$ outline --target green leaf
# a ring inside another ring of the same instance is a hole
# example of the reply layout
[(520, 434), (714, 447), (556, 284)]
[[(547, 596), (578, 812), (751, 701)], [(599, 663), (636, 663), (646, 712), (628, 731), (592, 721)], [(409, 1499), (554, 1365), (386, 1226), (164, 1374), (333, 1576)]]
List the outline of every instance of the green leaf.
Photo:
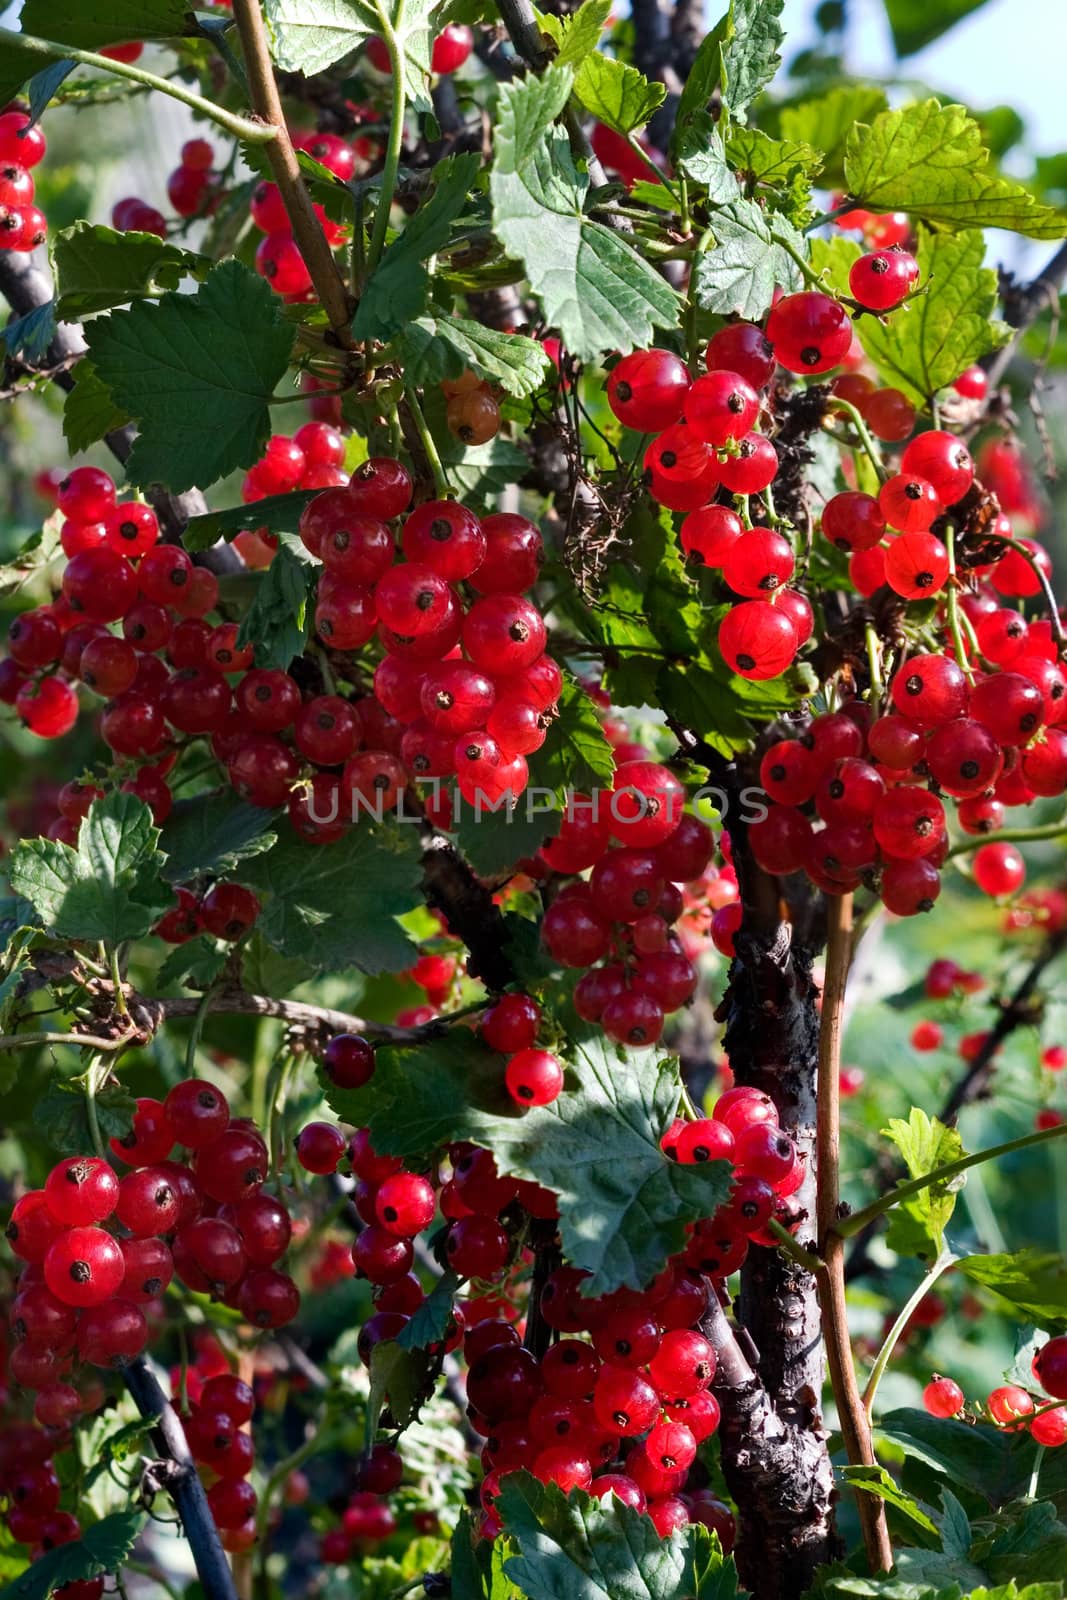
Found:
[(610, 1496), (601, 1501), (578, 1490), (566, 1496), (556, 1484), (543, 1485), (525, 1471), (508, 1474), (502, 1481), (498, 1507), (505, 1530), (520, 1552), (505, 1561), (505, 1571), (528, 1600), (683, 1600), (694, 1595), (690, 1534), (674, 1533), (661, 1541), (650, 1519)]
[(495, 231), (509, 253), (523, 262), (532, 290), (541, 299), (547, 321), (558, 328), (564, 345), (580, 359), (595, 359), (606, 350), (617, 349), (623, 353), (649, 345), (655, 327), (670, 327), (678, 323), (679, 297), (622, 236), (582, 216), (589, 178), (575, 168), (565, 130), (549, 126), (569, 98), (573, 78), (568, 68), (551, 67), (545, 74), (500, 86), (495, 164), (490, 180)]
[(500, 1170), (541, 1183), (558, 1194), (562, 1244), (566, 1260), (592, 1274), (584, 1289), (591, 1294), (608, 1294), (621, 1287), (643, 1288), (685, 1242), (686, 1223), (711, 1214), (729, 1193), (730, 1171), (726, 1162), (683, 1167), (665, 1158), (658, 1144), (677, 1110), (681, 1086), (676, 1062), (645, 1054), (627, 1054), (602, 1039), (576, 1044), (567, 1066), (567, 1089), (552, 1106), (519, 1111), (505, 1094), (501, 1058), (462, 1029), (414, 1046), (379, 1046), (374, 1078), (360, 1091), (327, 1090), (328, 1101), (343, 1121), (370, 1128), (372, 1142), (382, 1154), (425, 1157), (448, 1141), (467, 1139), (492, 1149)]
[(185, 883), (201, 875), (212, 877), (224, 876), (232, 872), (238, 864), (271, 848), (276, 842), (276, 812), (252, 806), (241, 800), (230, 789), (220, 793), (210, 793), (176, 801), (160, 835), (159, 846), (167, 858), (162, 873), (171, 884)]
[(271, 431), (269, 402), (287, 367), (295, 333), (266, 280), (234, 259), (217, 265), (194, 295), (168, 293), (158, 302), (137, 301), (132, 307), (94, 320), (85, 332), (96, 372), (116, 403), (138, 422), (139, 430), (126, 470), (131, 481), (143, 487), (159, 481), (174, 492), (209, 484), (234, 469), (250, 467), (259, 457)]
[(457, 845), (477, 876), (488, 878), (513, 867), (517, 861), (533, 856), (542, 844), (559, 833), (560, 817), (558, 801), (545, 801), (528, 787), (513, 805), (491, 810), (486, 807), (475, 808), (456, 795), (453, 802), (454, 827), (451, 831)]
[(360, 341), (371, 339), (387, 341), (425, 311), (431, 278), (426, 263), (448, 244), (453, 224), (466, 207), (481, 163), (477, 152), (448, 157), (434, 169), (434, 189), (384, 255), (363, 291), (353, 323), (353, 335)]
[(383, 1341), (375, 1346), (371, 1356), (370, 1371), (371, 1378), (366, 1417), (367, 1444), (371, 1443), (379, 1425), (380, 1416), (386, 1401), (398, 1427), (403, 1428), (414, 1418), (429, 1375), (429, 1360), (424, 1350), (402, 1348), (398, 1341)]
[(676, 139), (676, 158), (681, 169), (690, 180), (706, 187), (709, 199), (713, 204), (720, 205), (740, 198), (740, 187), (736, 176), (728, 164), (721, 131), (707, 112), (696, 112), (688, 121), (684, 130)]
[(923, 1541), (927, 1538), (934, 1543), (938, 1543), (938, 1527), (923, 1505), (900, 1486), (883, 1465), (869, 1466), (845, 1466), (839, 1469), (843, 1479), (854, 1488), (882, 1499), (902, 1514), (910, 1526), (910, 1531)]
[(757, 128), (739, 127), (731, 130), (726, 145), (726, 153), (731, 166), (746, 177), (771, 187), (786, 188), (798, 177), (810, 180), (822, 167), (822, 154), (807, 142), (772, 138)]
[(29, 113), (32, 121), (38, 121), (49, 103), (67, 77), (77, 69), (78, 63), (69, 59), (57, 61), (34, 75), (26, 86), (26, 97), (29, 103)]
[(225, 966), (231, 950), (208, 937), (200, 936), (173, 947), (156, 974), (156, 984), (159, 989), (186, 984), (197, 989), (207, 989), (218, 978)]
[(965, 368), (1005, 343), (1011, 330), (992, 315), (998, 299), (997, 272), (984, 266), (985, 240), (977, 229), (956, 234), (939, 234), (920, 228), (917, 252), (922, 280), (928, 290), (892, 314), (884, 324), (875, 317), (860, 317), (855, 324), (865, 350), (885, 378), (914, 400), (927, 404), (938, 390), (951, 384)]
[(644, 126), (665, 99), (666, 89), (662, 83), (651, 83), (638, 69), (615, 58), (594, 51), (583, 60), (574, 80), (574, 93), (585, 110), (609, 127), (624, 136)]
[[(828, 290), (843, 295), (850, 295), (849, 272), (854, 263), (863, 253), (862, 246), (855, 240), (836, 233), (830, 238), (813, 237), (809, 242), (811, 267), (820, 277)], [(863, 325), (875, 323), (877, 319), (862, 317), (856, 324), (859, 334), (867, 330)], [(905, 319), (899, 318), (900, 329), (905, 329)], [(879, 331), (885, 331), (879, 322)]]
[(855, 123), (872, 121), (888, 106), (884, 90), (871, 86), (850, 83), (836, 86), (819, 97), (783, 107), (780, 116), (780, 132), (784, 139), (804, 143), (822, 152), (826, 170), (842, 177), (846, 140)]
[(884, 0), (897, 56), (902, 58), (920, 51), (984, 4), (986, 0), (938, 0), (933, 6), (929, 0)]
[(945, 1488), (942, 1493), (943, 1516), (941, 1520), (941, 1540), (944, 1553), (951, 1556), (965, 1556), (970, 1552), (973, 1540), (973, 1535), (970, 1521), (962, 1505), (949, 1489)]
[(538, 27), (556, 42), (558, 51), (554, 59), (557, 65), (577, 67), (596, 50), (605, 24), (612, 13), (612, 0), (586, 0), (572, 15), (559, 17), (549, 12), (537, 11)]
[(284, 955), (302, 958), (320, 971), (337, 971), (353, 965), (369, 973), (402, 971), (412, 963), (415, 947), (396, 919), (420, 905), (420, 852), (417, 828), (396, 824), (369, 825), (365, 817), (339, 840), (327, 846), (309, 845), (288, 832), (268, 851), (243, 864), (240, 880), (267, 902), (257, 925), (264, 938)]
[(109, 390), (88, 358), (83, 356), (73, 370), (74, 386), (66, 395), (63, 413), (63, 433), (70, 452), (75, 455), (83, 452), (110, 432), (120, 428), (130, 421), (130, 414), (117, 406)]
[(254, 506), (244, 505), (206, 513), (191, 519), (183, 531), (182, 544), (191, 553), (210, 548), (220, 539), (231, 540), (242, 530), (265, 527), (271, 532), (296, 534), (302, 512), (319, 491), (297, 491), (254, 501)]
[(37, 1557), (26, 1571), (0, 1591), (0, 1600), (44, 1600), (62, 1585), (119, 1571), (132, 1550), (146, 1521), (145, 1513), (138, 1511), (124, 1511), (107, 1515), (86, 1529), (77, 1541), (54, 1548)]
[(706, 112), (713, 94), (720, 82), (722, 73), (722, 49), (731, 23), (732, 7), (703, 38), (682, 89), (677, 108), (675, 130), (672, 142), (672, 154), (676, 154), (693, 118)]
[(46, 931), (61, 939), (104, 941), (111, 945), (146, 934), (172, 902), (172, 894), (162, 877), (163, 858), (156, 847), (160, 831), (154, 827), (149, 808), (138, 797), (120, 792), (94, 802), (79, 827), (77, 848), (42, 838), (21, 840), (10, 855), (9, 878), (13, 890), (32, 904)]
[[(32, 1120), (53, 1149), (61, 1156), (86, 1154), (94, 1149), (94, 1136), (84, 1089), (78, 1085), (53, 1080), (33, 1105)], [(111, 1084), (99, 1091), (95, 1100), (97, 1124), (104, 1139), (125, 1137), (131, 1130), (137, 1102), (123, 1085)]]
[(755, 201), (741, 198), (713, 211), (711, 225), (715, 243), (698, 258), (694, 274), (695, 296), (702, 309), (724, 315), (735, 314), (758, 321), (770, 306), (776, 287), (790, 291), (800, 286), (801, 276), (797, 264), (772, 236), (771, 228), (803, 251), (805, 243), (787, 219), (772, 212), (769, 218)]
[(730, 0), (730, 22), (722, 48), (722, 85), (724, 105), (731, 114), (742, 118), (750, 105), (775, 75), (781, 63), (779, 51), (785, 36), (779, 20), (784, 7), (784, 0)]
[(303, 653), (311, 631), (315, 595), (320, 568), (301, 558), (284, 544), (280, 544), (271, 562), (259, 579), (252, 603), (241, 622), (237, 638), (238, 648), (253, 644), (257, 667), (286, 670), (294, 658)]
[(438, 1281), (429, 1295), (425, 1298), (397, 1337), (396, 1343), (403, 1349), (424, 1349), (442, 1340), (446, 1334), (452, 1315), (454, 1300), (461, 1281), (453, 1272), (446, 1272)]
[(150, 292), (175, 289), (187, 274), (203, 280), (212, 265), (207, 257), (182, 249), (150, 233), (123, 232), (81, 221), (56, 235), (53, 246), (58, 298), (57, 311), (61, 318), (71, 320), (122, 305)]
[(22, 355), (30, 363), (39, 360), (45, 355), (55, 336), (56, 326), (56, 305), (53, 298), (22, 316), (8, 320), (0, 335), (0, 340), (9, 356)]
[(444, 314), (420, 318), (407, 326), (395, 343), (408, 381), (418, 387), (428, 387), (445, 379), (458, 377), (467, 366), (501, 386), (510, 393), (522, 397), (535, 393), (543, 382), (549, 358), (540, 342), (523, 335), (502, 332), (468, 319)]
[(555, 716), (549, 724), (544, 745), (528, 760), (533, 784), (553, 789), (558, 793), (566, 789), (588, 792), (595, 788), (610, 788), (614, 769), (614, 752), (603, 731), (597, 711), (585, 689), (566, 676)]
[[(899, 1254), (936, 1258), (944, 1246), (944, 1232), (955, 1208), (956, 1196), (966, 1181), (965, 1173), (933, 1184), (897, 1204), (889, 1214), (888, 1246)], [(883, 1133), (896, 1145), (912, 1178), (919, 1178), (961, 1158), (965, 1152), (960, 1134), (913, 1106), (908, 1121), (892, 1118)]]
[(1056, 1324), (1061, 1330), (1067, 1321), (1067, 1262), (1062, 1255), (1025, 1249), (1011, 1254), (975, 1255), (962, 1258), (956, 1264), (957, 1269), (973, 1281), (993, 1291), (1002, 1299), (1008, 1302), (1021, 1317), (1037, 1322), (1046, 1329)]
[(383, 16), (390, 21), (401, 49), (408, 103), (428, 109), (427, 85), (433, 31), (429, 25), (434, 0), (407, 0), (402, 6), (395, 0), (303, 0), (266, 0), (266, 11), (273, 35), (275, 61), (284, 71), (301, 72), (308, 76), (327, 71), (350, 55), (369, 38), (381, 34)]
[(962, 106), (931, 99), (896, 110), (883, 111), (870, 126), (857, 123), (847, 135), (845, 177), (849, 194), (877, 213), (900, 210), (931, 223), (955, 229), (1001, 227), (1038, 238), (1055, 239), (1067, 235), (1067, 216), (1038, 202), (1023, 186), (990, 170), (990, 156), (982, 145), (980, 128)]
[(104, 4), (95, 0), (24, 0), (20, 21), (22, 32), (90, 50), (122, 40), (161, 40), (191, 32), (189, 0), (109, 0)]
[(901, 1408), (883, 1417), (875, 1425), (875, 1433), (950, 1481), (956, 1489), (965, 1488), (991, 1503), (999, 1502), (1014, 1480), (1011, 1434), (986, 1426), (975, 1426), (952, 1419), (937, 1419), (918, 1409)]
[(242, 986), (249, 992), (280, 998), (288, 998), (297, 987), (315, 976), (314, 969), (301, 959), (282, 956), (265, 941), (257, 930), (242, 950), (241, 972)]
[(667, 713), (725, 757), (731, 757), (752, 744), (755, 723), (771, 721), (783, 710), (796, 705), (801, 697), (790, 689), (787, 678), (781, 678), (759, 686), (768, 690), (765, 703), (746, 699), (738, 682), (717, 653), (715, 657), (668, 663), (659, 668), (655, 680), (655, 702)]

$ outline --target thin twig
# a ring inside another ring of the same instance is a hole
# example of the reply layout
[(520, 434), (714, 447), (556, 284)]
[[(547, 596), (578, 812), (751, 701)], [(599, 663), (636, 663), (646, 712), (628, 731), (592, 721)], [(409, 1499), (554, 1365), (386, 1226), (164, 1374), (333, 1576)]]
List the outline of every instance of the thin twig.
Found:
[(345, 283), (315, 211), (288, 130), (271, 60), (268, 39), (259, 0), (233, 0), (233, 13), (241, 43), (254, 111), (261, 122), (274, 128), (276, 135), (265, 149), (298, 246), (338, 344), (346, 348), (352, 348), (351, 321), (352, 309)]

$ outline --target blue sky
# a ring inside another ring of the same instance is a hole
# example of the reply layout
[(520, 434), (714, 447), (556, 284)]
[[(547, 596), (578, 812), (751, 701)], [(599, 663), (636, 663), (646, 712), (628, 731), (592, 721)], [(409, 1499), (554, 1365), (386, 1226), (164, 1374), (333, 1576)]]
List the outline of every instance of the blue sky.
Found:
[[(1027, 121), (1028, 147), (1036, 154), (1051, 154), (1067, 148), (1067, 107), (1064, 90), (1064, 71), (1067, 60), (1067, 0), (986, 0), (985, 4), (934, 43), (902, 64), (908, 71), (940, 91), (949, 91), (979, 108), (1005, 103), (1013, 105)], [(882, 0), (846, 0), (851, 19), (848, 31), (848, 67), (854, 73), (883, 77), (894, 56)], [(787, 56), (817, 38), (812, 22), (817, 0), (786, 0), (783, 21), (787, 31)]]

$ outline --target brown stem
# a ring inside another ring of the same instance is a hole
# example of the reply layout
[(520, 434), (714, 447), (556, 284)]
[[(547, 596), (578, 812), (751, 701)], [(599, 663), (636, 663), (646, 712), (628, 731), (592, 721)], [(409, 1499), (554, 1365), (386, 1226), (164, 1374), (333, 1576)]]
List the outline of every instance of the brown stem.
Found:
[(1004, 296), (1005, 319), (1016, 331), (1014, 338), (997, 353), (988, 364), (989, 388), (992, 392), (1006, 371), (1018, 348), (1024, 333), (1045, 309), (1054, 304), (1060, 288), (1067, 275), (1067, 243), (1063, 243), (1057, 250), (1043, 269), (1024, 287), (1007, 291)]
[[(824, 1264), (819, 1276), (819, 1294), (824, 1344), (841, 1432), (850, 1465), (876, 1465), (870, 1427), (857, 1382), (850, 1340), (845, 1285), (845, 1246), (833, 1229), (840, 1206), (840, 1053), (844, 1000), (851, 954), (852, 895), (827, 896), (827, 953), (820, 1028), (817, 1100), (817, 1205), (818, 1241)], [(856, 1499), (870, 1571), (889, 1571), (894, 1563), (883, 1501), (877, 1497), (859, 1493)]]
[(352, 308), (341, 272), (314, 210), (285, 121), (259, 0), (233, 0), (233, 13), (241, 43), (254, 113), (277, 129), (277, 136), (264, 148), (300, 250), (337, 342), (345, 348), (353, 348), (351, 329)]

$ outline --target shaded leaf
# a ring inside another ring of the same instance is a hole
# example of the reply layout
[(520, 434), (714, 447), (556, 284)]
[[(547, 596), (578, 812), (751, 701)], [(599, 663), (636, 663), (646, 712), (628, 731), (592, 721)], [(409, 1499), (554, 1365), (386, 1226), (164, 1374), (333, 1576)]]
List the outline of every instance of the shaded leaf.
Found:
[(371, 973), (403, 970), (412, 963), (415, 947), (396, 919), (420, 905), (420, 849), (415, 827), (388, 823), (371, 826), (364, 819), (329, 846), (308, 845), (288, 830), (270, 850), (242, 864), (241, 881), (260, 896), (265, 905), (257, 926), (265, 939), (284, 955), (300, 958), (321, 971), (337, 971), (353, 965)]
[(200, 989), (208, 989), (224, 968), (231, 950), (206, 936), (199, 936), (174, 947), (164, 960), (156, 975), (157, 986), (161, 989), (184, 984)]
[(1067, 1323), (1067, 1262), (1061, 1254), (1025, 1249), (1011, 1254), (976, 1255), (962, 1258), (956, 1264), (957, 1269), (973, 1281), (991, 1290), (1012, 1306), (1017, 1314), (1044, 1327), (1062, 1331)]
[[(59, 1156), (81, 1155), (94, 1150), (94, 1136), (84, 1089), (79, 1085), (53, 1080), (33, 1106), (32, 1121)], [(95, 1103), (97, 1122), (103, 1139), (124, 1138), (132, 1128), (137, 1101), (121, 1084), (109, 1084), (97, 1093)]]
[(182, 542), (187, 551), (193, 553), (212, 547), (220, 538), (230, 541), (241, 531), (266, 527), (270, 532), (296, 534), (302, 512), (319, 491), (306, 490), (264, 498), (253, 503), (205, 513), (190, 520), (183, 533)]
[(873, 1495), (883, 1500), (904, 1516), (914, 1533), (935, 1543), (938, 1541), (938, 1527), (929, 1512), (922, 1504), (899, 1485), (884, 1466), (846, 1466), (840, 1469), (842, 1478), (860, 1492)]
[(123, 427), (130, 419), (130, 415), (116, 404), (109, 390), (88, 358), (84, 357), (78, 361), (73, 373), (74, 386), (65, 397), (63, 415), (63, 431), (65, 440), (72, 454), (80, 453), (112, 431)]
[(987, 0), (937, 0), (937, 4), (931, 5), (930, 0), (884, 0), (897, 56), (901, 58), (916, 53), (948, 31), (958, 22), (985, 4)]
[(1004, 1497), (1004, 1488), (1014, 1480), (1011, 1434), (988, 1426), (975, 1426), (953, 1419), (937, 1419), (920, 1410), (901, 1408), (879, 1419), (874, 1432), (947, 1479), (957, 1488), (962, 1487), (994, 1504)]
[(0, 334), (0, 340), (9, 356), (22, 356), (29, 364), (41, 360), (45, 355), (55, 336), (56, 326), (56, 303), (51, 299), (24, 315), (9, 319)]
[(280, 543), (269, 565), (259, 578), (252, 603), (241, 622), (237, 638), (237, 647), (254, 646), (256, 667), (285, 670), (295, 657), (303, 653), (311, 631), (314, 597), (321, 568), (298, 555), (286, 544)]
[(424, 1349), (443, 1339), (447, 1331), (452, 1315), (454, 1300), (461, 1281), (453, 1272), (446, 1272), (419, 1306), (397, 1337), (396, 1343), (403, 1349)]
[(187, 274), (203, 279), (212, 265), (207, 257), (185, 250), (149, 233), (125, 232), (82, 221), (56, 235), (53, 245), (57, 284), (57, 312), (62, 319), (73, 320), (122, 305), (155, 289), (174, 290)]
[(44, 1600), (63, 1585), (119, 1571), (132, 1550), (146, 1521), (146, 1515), (138, 1510), (111, 1513), (84, 1530), (79, 1539), (40, 1554), (26, 1571), (0, 1591), (0, 1600)]
[(200, 875), (214, 877), (227, 875), (240, 863), (271, 848), (276, 840), (277, 813), (247, 804), (229, 790), (176, 801), (160, 835), (159, 846), (166, 856), (162, 874), (173, 884), (184, 883)]

